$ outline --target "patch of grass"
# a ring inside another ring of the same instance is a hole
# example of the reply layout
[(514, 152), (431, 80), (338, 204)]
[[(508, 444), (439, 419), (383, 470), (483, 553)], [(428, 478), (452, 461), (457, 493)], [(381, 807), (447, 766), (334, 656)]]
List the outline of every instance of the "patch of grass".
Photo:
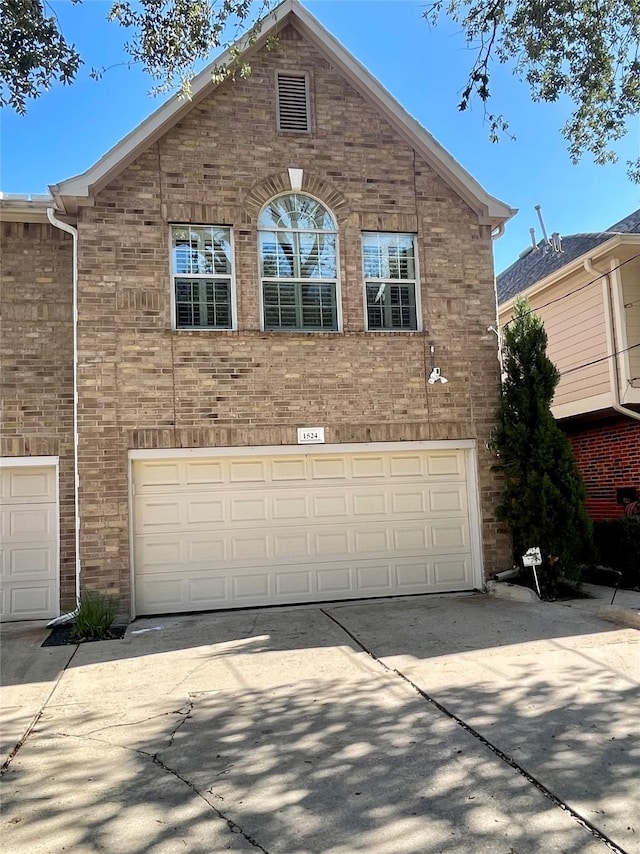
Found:
[(116, 603), (113, 597), (97, 591), (87, 591), (81, 595), (78, 610), (73, 622), (73, 638), (78, 639), (107, 639), (110, 635), (110, 629), (116, 615)]

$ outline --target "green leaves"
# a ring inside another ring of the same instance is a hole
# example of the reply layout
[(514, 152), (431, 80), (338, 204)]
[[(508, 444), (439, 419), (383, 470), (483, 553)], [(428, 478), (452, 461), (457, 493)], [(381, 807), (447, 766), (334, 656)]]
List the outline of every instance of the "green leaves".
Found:
[[(433, 24), (443, 11), (463, 27), (469, 46), (476, 54), (458, 108), (465, 110), (476, 96), (484, 105), (490, 98), (491, 69), (495, 62), (512, 64), (517, 75), (528, 84), (534, 101), (554, 102), (565, 96), (573, 103), (573, 111), (561, 131), (568, 142), (571, 159), (575, 163), (586, 153), (590, 153), (599, 165), (617, 160), (612, 144), (627, 134), (626, 120), (640, 113), (640, 3), (636, 0), (466, 0), (436, 1), (428, 7), (425, 17)], [(495, 142), (501, 134), (504, 118), (490, 115), (485, 108), (485, 117), (489, 124), (490, 136)], [(640, 160), (628, 164), (630, 177), (636, 181), (640, 175)]]
[[(190, 94), (190, 83), (199, 62), (206, 61), (214, 50), (228, 46), (245, 31), (249, 45), (260, 34), (259, 18), (274, 4), (274, 0), (115, 0), (106, 18), (130, 30), (132, 39), (125, 46), (130, 63), (139, 63), (156, 83), (153, 93), (177, 90), (187, 98)], [(74, 45), (68, 44), (60, 30), (58, 19), (45, 14), (46, 0), (0, 0), (0, 106), (10, 106), (21, 114), (26, 113), (28, 101), (38, 97), (56, 82), (72, 83), (83, 61)], [(238, 73), (243, 79), (251, 74), (248, 66), (233, 55), (227, 67), (216, 71), (224, 77)], [(99, 80), (106, 69), (91, 69), (90, 76)], [(77, 4), (83, 0), (70, 0)]]
[[(112, 6), (108, 18), (131, 30), (132, 38), (125, 47), (133, 61), (141, 63), (143, 68), (158, 83), (153, 94), (177, 89), (182, 96), (190, 97), (190, 82), (194, 75), (196, 63), (206, 60), (214, 49), (227, 46), (246, 30), (249, 41), (259, 32), (259, 24), (255, 20), (269, 9), (271, 0), (162, 0), (141, 0), (135, 3), (128, 0), (118, 0)], [(239, 69), (240, 77), (248, 76), (248, 70), (240, 65), (239, 57), (232, 57), (228, 68), (216, 67), (214, 74), (220, 80)], [(250, 17), (255, 19), (250, 27)]]
[(541, 319), (531, 310), (527, 301), (519, 298), (514, 307), (514, 317), (503, 332), (504, 382), (492, 447), (498, 456), (497, 468), (503, 473), (504, 485), (502, 500), (498, 509), (500, 518), (508, 523), (513, 534), (514, 558), (518, 563), (522, 554), (531, 546), (540, 546), (544, 555), (553, 557), (555, 561), (547, 561), (547, 567), (571, 576), (580, 561), (591, 550), (591, 527), (584, 508), (585, 491), (568, 440), (556, 423), (551, 411), (551, 404), (560, 375), (546, 354), (547, 336)]
[(41, 0), (0, 0), (0, 106), (10, 105), (18, 114), (25, 114), (28, 100), (36, 97), (57, 81), (67, 84), (73, 81), (82, 61), (74, 46), (67, 43), (59, 29), (57, 20), (53, 17), (46, 17)]

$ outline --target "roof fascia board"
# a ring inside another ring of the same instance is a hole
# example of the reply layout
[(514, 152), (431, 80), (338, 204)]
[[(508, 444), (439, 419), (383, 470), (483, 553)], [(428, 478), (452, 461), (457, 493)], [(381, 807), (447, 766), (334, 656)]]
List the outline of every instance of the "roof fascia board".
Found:
[(0, 221), (5, 222), (22, 222), (27, 223), (48, 222), (46, 210), (53, 205), (53, 200), (38, 200), (0, 199)]
[(321, 51), (325, 53), (357, 90), (366, 95), (373, 104), (386, 116), (390, 123), (423, 158), (488, 224), (496, 225), (510, 219), (517, 211), (489, 194), (484, 189), (440, 144), (425, 128), (421, 126), (355, 57), (303, 7), (298, 6), (295, 11), (297, 27)]
[(259, 35), (252, 44), (249, 34), (244, 36), (195, 77), (192, 83), (192, 99), (188, 100), (173, 96), (119, 142), (86, 172), (49, 187), (59, 208), (64, 208), (64, 197), (75, 197), (76, 203), (101, 187), (132, 161), (219, 84), (212, 80), (211, 66), (226, 64), (238, 48), (246, 56), (260, 49), (274, 30), (291, 19), (302, 33), (339, 68), (353, 86), (364, 95), (383, 113), (398, 132), (479, 216), (482, 223), (496, 226), (510, 219), (517, 211), (486, 192), (476, 180), (414, 119), (399, 104), (355, 57), (302, 6), (295, 0), (285, 0), (263, 20)]
[(618, 234), (594, 248), (586, 252), (566, 265), (557, 270), (500, 304), (498, 308), (500, 313), (511, 311), (517, 299), (523, 297), (528, 299), (534, 296), (558, 283), (568, 276), (576, 272), (583, 267), (585, 261), (589, 259), (593, 260), (607, 254), (622, 244), (629, 244), (640, 243), (640, 234)]
[(204, 97), (220, 85), (212, 79), (212, 65), (223, 66), (231, 61), (237, 48), (246, 56), (260, 49), (276, 27), (280, 25), (293, 9), (293, 0), (286, 0), (264, 19), (260, 34), (252, 44), (250, 35), (246, 34), (220, 55), (193, 79), (191, 87), (191, 98), (187, 99), (175, 94), (164, 103), (113, 147), (85, 172), (50, 186), (49, 190), (59, 208), (64, 208), (64, 198), (71, 197), (76, 204), (83, 204), (82, 199), (87, 198), (130, 164), (139, 155), (182, 118)]

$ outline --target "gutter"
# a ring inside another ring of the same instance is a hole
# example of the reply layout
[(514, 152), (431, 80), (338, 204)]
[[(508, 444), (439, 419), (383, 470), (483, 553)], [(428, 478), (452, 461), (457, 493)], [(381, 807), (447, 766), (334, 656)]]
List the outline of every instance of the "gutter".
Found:
[(591, 275), (602, 278), (603, 288), (603, 299), (607, 336), (611, 346), (612, 354), (609, 367), (610, 373), (610, 383), (612, 387), (613, 397), (612, 408), (618, 413), (640, 421), (640, 413), (623, 406), (620, 401), (620, 393), (618, 355), (618, 344), (615, 326), (611, 288), (611, 277), (609, 273), (601, 271), (593, 266), (591, 257), (587, 257), (583, 263), (585, 271)]
[(77, 613), (80, 601), (80, 580), (81, 570), (80, 547), (79, 477), (78, 452), (79, 445), (78, 422), (78, 232), (76, 228), (56, 218), (54, 209), (50, 206), (46, 211), (49, 222), (55, 227), (71, 235), (73, 240), (73, 276), (72, 287), (73, 347), (73, 450), (74, 484), (75, 560), (75, 587), (76, 609), (51, 620), (47, 626), (52, 626), (71, 621)]

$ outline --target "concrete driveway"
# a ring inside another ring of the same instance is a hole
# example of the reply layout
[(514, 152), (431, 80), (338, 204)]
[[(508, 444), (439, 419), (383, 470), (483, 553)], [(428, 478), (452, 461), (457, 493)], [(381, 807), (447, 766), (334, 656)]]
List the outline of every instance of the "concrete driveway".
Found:
[(424, 598), (138, 620), (129, 627), (125, 640), (51, 649), (38, 646), (47, 633), (41, 625), (17, 624), (3, 628), (3, 713), (6, 753), (14, 751), (3, 776), (2, 846), (13, 854), (212, 852), (431, 854), (437, 852), (509, 854), (640, 852), (639, 632), (604, 622), (591, 611), (559, 604), (525, 604), (478, 595)]

